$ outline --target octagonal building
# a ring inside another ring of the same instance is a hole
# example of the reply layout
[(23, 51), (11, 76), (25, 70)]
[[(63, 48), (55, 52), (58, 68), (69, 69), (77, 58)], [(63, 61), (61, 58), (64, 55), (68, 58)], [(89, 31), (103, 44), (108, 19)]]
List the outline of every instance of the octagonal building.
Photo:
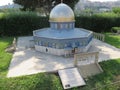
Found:
[(40, 29), (33, 31), (33, 35), (35, 44), (35, 50), (42, 52), (60, 56), (63, 55), (72, 55), (76, 53), (86, 52), (89, 48), (90, 47), (93, 36), (93, 32), (82, 28), (75, 28), (75, 19), (74, 14), (71, 8), (67, 5), (63, 3), (59, 3), (61, 4), (56, 5), (52, 10), (49, 17), (50, 27), (51, 28), (46, 28)]

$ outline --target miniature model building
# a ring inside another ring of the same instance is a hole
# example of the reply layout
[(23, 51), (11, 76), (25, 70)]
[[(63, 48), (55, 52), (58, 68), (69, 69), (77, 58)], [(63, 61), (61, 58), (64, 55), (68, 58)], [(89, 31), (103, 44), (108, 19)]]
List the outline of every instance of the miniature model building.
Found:
[(92, 32), (85, 29), (79, 28), (75, 28), (75, 19), (74, 14), (71, 8), (67, 5), (63, 3), (59, 3), (61, 4), (56, 5), (52, 10), (50, 14), (49, 20), (50, 24), (50, 28), (45, 28), (33, 31), (34, 40), (35, 44), (35, 50), (42, 52), (60, 56), (63, 55), (71, 55), (75, 53), (86, 52), (89, 48), (91, 43), (90, 43), (93, 37), (93, 33)]

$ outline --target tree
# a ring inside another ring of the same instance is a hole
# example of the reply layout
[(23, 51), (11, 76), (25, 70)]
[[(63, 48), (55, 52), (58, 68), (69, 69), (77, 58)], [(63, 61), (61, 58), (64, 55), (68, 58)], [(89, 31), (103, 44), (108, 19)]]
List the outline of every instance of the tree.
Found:
[[(24, 7), (20, 10), (28, 11), (26, 10), (30, 11), (34, 11), (36, 8), (40, 7), (38, 8), (43, 8), (48, 11), (49, 11), (57, 4), (61, 2), (61, 0), (13, 0), (14, 2), (15, 3), (16, 3), (23, 6)], [(64, 0), (64, 4), (65, 3), (69, 5), (73, 8), (74, 6), (79, 0)]]

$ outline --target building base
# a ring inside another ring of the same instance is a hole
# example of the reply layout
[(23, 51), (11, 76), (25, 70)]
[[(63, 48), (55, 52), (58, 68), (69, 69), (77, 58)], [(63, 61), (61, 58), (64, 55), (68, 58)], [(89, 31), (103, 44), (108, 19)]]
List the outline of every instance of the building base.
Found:
[(35, 50), (38, 51), (45, 53), (52, 54), (52, 55), (65, 56), (69, 56), (79, 53), (83, 52), (87, 52), (90, 47), (92, 42), (90, 42), (87, 46), (84, 47), (80, 47), (76, 48), (78, 47), (74, 48), (64, 49), (59, 49), (53, 48), (42, 46), (35, 45)]

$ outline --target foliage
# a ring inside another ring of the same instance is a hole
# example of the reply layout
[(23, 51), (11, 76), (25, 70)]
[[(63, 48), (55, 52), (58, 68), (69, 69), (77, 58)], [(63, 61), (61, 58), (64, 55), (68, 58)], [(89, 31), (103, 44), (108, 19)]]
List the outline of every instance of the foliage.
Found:
[(120, 27), (112, 27), (111, 30), (112, 32), (117, 33), (119, 30), (120, 32)]
[(111, 12), (106, 12), (102, 13), (95, 14), (92, 16), (97, 16), (106, 18), (110, 18), (119, 17), (119, 15), (115, 13)]
[(120, 14), (120, 7), (114, 7), (112, 10), (114, 13), (119, 14)]
[(2, 37), (4, 38), (0, 38), (0, 90), (61, 90), (63, 89), (59, 79), (58, 76), (57, 76), (53, 74), (39, 74), (27, 76), (12, 78), (6, 78), (7, 73), (11, 58), (12, 58), (12, 54), (5, 52), (5, 48), (11, 44), (13, 39), (12, 37)]
[[(13, 38), (11, 37), (7, 37), (3, 38), (0, 38), (0, 87), (1, 85), (1, 81), (2, 77), (6, 75), (10, 61), (12, 57), (12, 54), (8, 53), (5, 52), (5, 50), (7, 47), (8, 46), (12, 43)], [(0, 89), (1, 90), (1, 87)]]
[(120, 27), (112, 27), (112, 30), (120, 30)]
[(43, 28), (49, 26), (48, 19), (47, 17), (41, 17), (37, 16), (37, 14), (33, 12), (17, 12), (15, 13), (10, 13), (0, 14), (1, 18), (0, 16), (0, 34), (3, 35), (12, 36), (23, 35), (27, 35), (32, 34), (32, 31), (38, 29)]
[[(70, 6), (71, 8), (75, 8), (74, 7), (76, 4), (77, 2), (78, 4), (79, 0), (63, 0), (63, 2)], [(57, 2), (55, 3), (58, 4), (62, 1), (60, 0), (53, 0)]]
[(119, 90), (120, 88), (120, 82), (119, 82), (116, 84), (111, 84), (118, 81), (117, 77), (120, 75), (120, 70), (119, 72), (120, 64), (120, 59), (116, 59), (118, 60), (113, 60), (101, 62), (100, 64), (104, 72), (100, 74), (90, 77), (87, 81), (87, 85), (84, 87), (79, 88), (81, 89), (75, 89), (78, 90)]
[(111, 32), (111, 28), (114, 26), (119, 26), (120, 24), (120, 16), (113, 13), (104, 13), (100, 14), (96, 14), (91, 16), (77, 16), (76, 19), (76, 27), (80, 27), (84, 28), (97, 32)]
[(111, 35), (110, 33), (106, 33), (105, 36), (105, 42), (106, 42), (118, 48), (120, 48), (120, 36), (118, 35), (119, 36), (115, 35)]
[[(23, 9), (21, 10), (25, 10), (26, 12), (26, 10), (33, 11), (38, 7), (40, 8), (44, 8), (44, 10), (46, 10), (50, 11), (53, 6), (61, 2), (59, 1), (61, 0), (14, 0), (14, 4), (15, 3), (19, 4), (23, 6)], [(72, 6), (70, 7), (74, 7), (75, 3), (76, 3), (80, 0), (64, 0), (64, 2), (70, 5)]]
[(19, 12), (21, 11), (17, 8), (3, 8), (5, 9), (0, 9), (0, 13), (11, 13), (15, 12)]
[[(49, 27), (49, 18), (47, 17), (42, 16), (38, 16), (35, 12), (24, 12), (18, 11), (20, 12), (12, 12), (0, 13), (0, 35), (13, 36), (25, 35), (29, 35), (32, 34), (32, 31), (38, 29), (42, 28)], [(76, 27), (79, 27), (94, 31), (95, 32), (111, 32), (111, 28), (115, 26), (118, 27), (120, 27), (120, 16), (118, 14), (112, 13), (101, 13), (103, 14), (98, 14), (90, 16), (76, 16), (75, 20), (77, 21), (75, 23)]]
[(114, 26), (119, 27), (120, 25), (120, 15), (113, 12), (104, 12), (106, 13), (102, 13), (94, 14), (90, 16), (91, 15), (76, 16), (76, 25), (77, 27), (81, 27), (84, 28), (89, 29), (96, 32), (111, 32), (111, 28)]

